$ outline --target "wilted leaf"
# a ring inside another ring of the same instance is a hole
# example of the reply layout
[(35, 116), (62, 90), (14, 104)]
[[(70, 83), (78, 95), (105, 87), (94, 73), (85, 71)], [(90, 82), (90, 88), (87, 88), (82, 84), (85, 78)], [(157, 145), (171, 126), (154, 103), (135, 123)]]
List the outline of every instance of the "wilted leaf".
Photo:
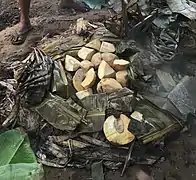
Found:
[(183, 15), (192, 20), (196, 19), (196, 3), (193, 2), (188, 0), (189, 1), (185, 0), (167, 0), (168, 5), (173, 12), (179, 13)]
[[(136, 136), (137, 138), (142, 140), (144, 144), (145, 143), (148, 143), (158, 139), (162, 138), (175, 131), (179, 130), (183, 127), (183, 123), (181, 119), (178, 119), (168, 112), (164, 110), (162, 110), (155, 105), (150, 102), (151, 101), (145, 100), (140, 100), (137, 104), (135, 109), (134, 110), (138, 112), (136, 113), (135, 111), (135, 113), (131, 115), (132, 120), (132, 124), (133, 125), (129, 126), (129, 130), (133, 132)], [(141, 129), (136, 129), (139, 128)]]
[(22, 102), (26, 105), (31, 105), (29, 106), (36, 105), (40, 103), (41, 103), (44, 97), (48, 91), (50, 86), (53, 67), (53, 62), (51, 58), (45, 55), (42, 51), (38, 49), (34, 49), (34, 50), (28, 57), (26, 61), (26, 63), (22, 70), (19, 78), (18, 79), (18, 84), (16, 92), (16, 95), (20, 97)]
[(165, 90), (170, 91), (174, 88), (176, 84), (171, 75), (171, 74), (157, 69), (156, 72), (157, 75), (162, 85), (165, 89)]
[(85, 3), (92, 9), (100, 9), (104, 6), (106, 6), (106, 2), (108, 1), (104, 0), (92, 0), (94, 1), (88, 0), (80, 0)]
[(49, 94), (45, 99), (39, 106), (35, 107), (35, 110), (47, 121), (53, 126), (58, 129), (63, 130), (71, 131), (74, 130), (77, 126), (79, 124), (82, 122), (86, 123), (85, 122), (85, 118), (87, 111), (83, 108), (77, 104), (71, 99), (69, 99), (66, 101), (62, 98), (56, 95), (56, 96)]
[(80, 129), (81, 131), (94, 132), (102, 130), (103, 124), (105, 120), (105, 116), (106, 110), (108, 103), (107, 94), (103, 93), (101, 94), (94, 94), (84, 98), (81, 101), (82, 105), (88, 112), (86, 118), (88, 122), (88, 124), (86, 125), (82, 124), (80, 127)]
[(61, 61), (57, 62), (54, 62), (54, 66), (53, 73), (51, 89), (52, 92), (55, 93), (61, 97), (65, 98), (66, 99), (70, 97), (75, 91), (74, 88), (73, 88), (69, 78), (69, 74), (65, 72), (63, 68), (62, 63)]
[(105, 178), (104, 179), (103, 165), (102, 161), (100, 162), (96, 162), (92, 164), (91, 169), (92, 173), (91, 171), (92, 176), (92, 180), (104, 180)]
[(196, 93), (195, 88), (196, 78), (194, 77), (185, 76), (176, 86), (173, 90), (169, 93), (168, 98), (172, 103), (179, 111), (181, 114), (185, 116), (189, 114), (187, 113), (195, 113), (196, 107), (196, 100), (195, 102)]
[(124, 88), (120, 90), (109, 95), (109, 99), (108, 100), (109, 104), (109, 108), (114, 109), (117, 111), (124, 112), (124, 113), (128, 113), (132, 112), (132, 105), (134, 101), (133, 91), (131, 91), (131, 90), (127, 88)]

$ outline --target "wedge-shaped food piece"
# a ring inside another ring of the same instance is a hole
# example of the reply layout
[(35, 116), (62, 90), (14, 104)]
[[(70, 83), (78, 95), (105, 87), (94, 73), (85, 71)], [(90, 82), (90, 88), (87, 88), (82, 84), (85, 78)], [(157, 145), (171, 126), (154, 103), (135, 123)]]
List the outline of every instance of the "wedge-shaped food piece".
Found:
[(102, 42), (100, 49), (100, 52), (107, 53), (112, 53), (116, 51), (115, 47), (112, 43), (106, 42)]
[(128, 71), (127, 70), (124, 70), (116, 72), (116, 80), (124, 87), (126, 87), (128, 82)]
[(98, 83), (97, 88), (97, 92), (100, 93), (110, 93), (118, 91), (120, 89), (122, 89), (122, 87), (120, 83), (114, 79), (112, 78), (105, 78), (103, 79)]
[(95, 66), (91, 63), (91, 62), (87, 60), (83, 60), (81, 63), (81, 68), (85, 70), (86, 71), (87, 71), (91, 68)]
[(102, 58), (101, 53), (97, 52), (99, 53), (94, 54), (92, 57), (91, 61), (94, 66), (94, 68), (96, 68), (97, 69), (100, 64), (102, 60)]
[(113, 68), (111, 68), (107, 62), (104, 61), (103, 60), (99, 66), (98, 71), (98, 75), (99, 79), (107, 78), (111, 78), (115, 77), (115, 70), (114, 72)]
[(95, 39), (91, 41), (85, 45), (86, 47), (94, 49), (98, 51), (100, 50), (101, 45), (101, 41), (99, 39)]
[(104, 123), (104, 125), (103, 130), (106, 137), (109, 142), (120, 145), (125, 145), (133, 141), (135, 138), (134, 134), (128, 131), (128, 127), (130, 122), (130, 119), (126, 116), (123, 114), (122, 113), (118, 119), (113, 116), (113, 115), (108, 117)]
[(95, 50), (93, 49), (88, 48), (86, 47), (82, 47), (78, 52), (78, 57), (79, 57), (83, 60), (91, 60), (92, 56), (95, 54)]
[(114, 60), (118, 58), (117, 57), (115, 54), (111, 53), (102, 53), (101, 56), (104, 61), (106, 61), (112, 68)]
[(77, 70), (80, 66), (80, 62), (75, 58), (69, 55), (66, 55), (65, 62), (65, 69), (68, 71), (72, 72)]
[(96, 80), (96, 74), (93, 68), (91, 68), (86, 74), (85, 78), (81, 84), (81, 86), (85, 89), (91, 88), (94, 84)]
[(79, 100), (80, 98), (80, 100), (93, 94), (93, 92), (91, 88), (89, 88), (89, 89), (77, 92), (76, 95), (78, 98)]
[(122, 59), (116, 59), (115, 61), (114, 59), (113, 68), (117, 71), (124, 70), (128, 68), (130, 62)]
[(78, 91), (83, 91), (84, 89), (81, 85), (81, 84), (85, 77), (85, 71), (82, 69), (78, 69), (73, 77), (72, 81), (73, 79), (73, 84), (74, 88)]

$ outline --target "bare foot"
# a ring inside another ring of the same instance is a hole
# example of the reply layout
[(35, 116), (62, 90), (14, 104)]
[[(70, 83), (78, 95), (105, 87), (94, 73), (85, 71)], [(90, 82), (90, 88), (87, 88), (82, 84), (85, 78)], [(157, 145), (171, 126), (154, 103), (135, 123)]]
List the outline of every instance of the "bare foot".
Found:
[(70, 8), (80, 12), (88, 12), (90, 9), (85, 3), (74, 0), (61, 0), (59, 4), (59, 6), (61, 9)]

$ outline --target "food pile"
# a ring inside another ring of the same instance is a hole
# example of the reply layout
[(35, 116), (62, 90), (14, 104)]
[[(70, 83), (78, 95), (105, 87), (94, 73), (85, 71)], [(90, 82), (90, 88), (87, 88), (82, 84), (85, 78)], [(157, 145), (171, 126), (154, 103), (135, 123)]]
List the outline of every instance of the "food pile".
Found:
[(128, 80), (128, 73), (129, 61), (123, 59), (119, 59), (115, 53), (115, 47), (112, 43), (106, 42), (101, 42), (98, 38), (88, 43), (78, 51), (78, 57), (73, 57), (69, 55), (66, 55), (65, 60), (65, 70), (69, 72), (74, 72), (73, 79), (73, 85), (77, 92), (76, 95), (81, 98), (89, 94), (89, 96), (92, 92), (99, 93), (109, 93), (114, 92), (127, 86)]

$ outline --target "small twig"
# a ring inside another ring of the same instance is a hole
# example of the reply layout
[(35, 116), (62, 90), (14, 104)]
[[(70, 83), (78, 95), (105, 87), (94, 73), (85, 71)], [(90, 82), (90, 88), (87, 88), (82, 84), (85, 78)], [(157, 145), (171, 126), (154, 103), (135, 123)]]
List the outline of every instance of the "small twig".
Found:
[(121, 33), (121, 37), (126, 37), (128, 33), (128, 19), (127, 8), (127, 4), (128, 4), (127, 0), (121, 0), (122, 6), (122, 18)]
[(71, 157), (72, 157), (72, 140), (70, 139), (69, 138), (68, 143), (69, 149)]
[(133, 141), (129, 149), (128, 155), (127, 155), (123, 169), (121, 174), (121, 178), (123, 176), (126, 168), (131, 158), (132, 153), (134, 144), (135, 144), (135, 141)]

